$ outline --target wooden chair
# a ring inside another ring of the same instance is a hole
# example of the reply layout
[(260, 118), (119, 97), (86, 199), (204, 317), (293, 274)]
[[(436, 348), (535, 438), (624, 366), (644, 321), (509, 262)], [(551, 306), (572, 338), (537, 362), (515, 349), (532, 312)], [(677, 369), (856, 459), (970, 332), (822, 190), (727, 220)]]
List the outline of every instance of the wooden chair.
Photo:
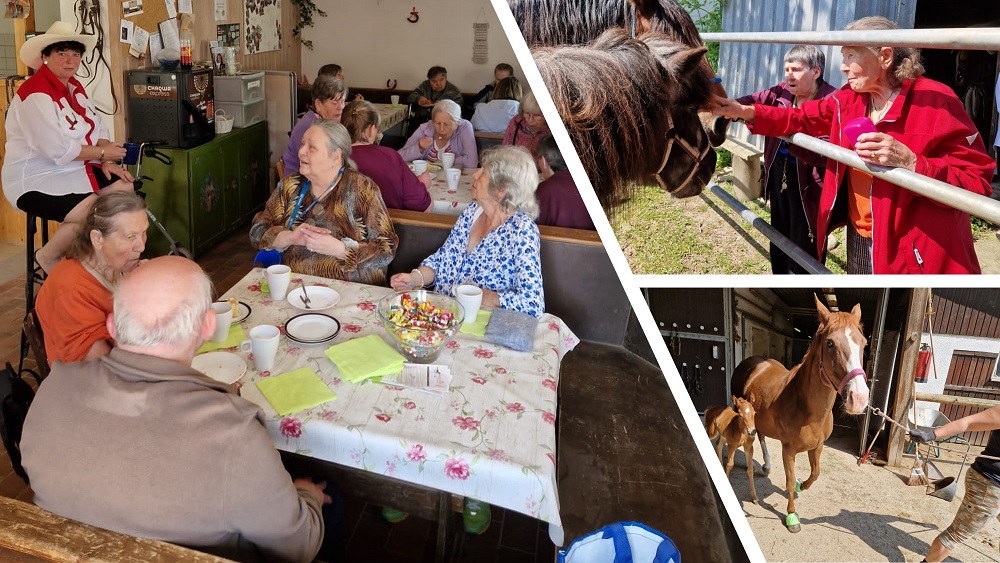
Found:
[(32, 309), (26, 313), (22, 327), (24, 336), (27, 340), (27, 342), (34, 355), (39, 376), (43, 379), (49, 375), (50, 368), (45, 349), (42, 330), (35, 311)]
[(486, 149), (502, 144), (504, 133), (491, 133), (478, 131), (474, 133), (476, 141), (477, 149), (479, 153)]
[(276, 164), (276, 169), (278, 177), (279, 183), (284, 177), (284, 168), (283, 157), (279, 157), (279, 158)]

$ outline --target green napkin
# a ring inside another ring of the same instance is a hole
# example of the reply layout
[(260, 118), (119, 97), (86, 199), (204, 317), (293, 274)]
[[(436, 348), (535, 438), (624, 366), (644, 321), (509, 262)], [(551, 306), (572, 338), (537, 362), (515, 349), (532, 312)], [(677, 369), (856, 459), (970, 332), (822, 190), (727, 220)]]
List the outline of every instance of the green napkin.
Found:
[(475, 321), (463, 323), (460, 328), (460, 332), (481, 337), (485, 336), (488, 322), (492, 314), (491, 310), (480, 308)]
[(354, 383), (367, 379), (401, 372), (405, 359), (378, 335), (373, 334), (332, 346), (325, 351), (326, 356), (336, 365), (343, 378)]
[(242, 341), (246, 340), (247, 337), (242, 327), (239, 323), (233, 323), (230, 327), (229, 333), (225, 341), (220, 343), (212, 342), (211, 340), (207, 341), (197, 350), (196, 355), (207, 352), (239, 346)]
[(285, 416), (292, 413), (314, 407), (337, 398), (336, 394), (321, 380), (311, 368), (307, 367), (257, 381), (256, 384), (263, 395), (280, 416)]
[(265, 294), (269, 295), (269, 286), (268, 282), (265, 280), (261, 282), (260, 286), (262, 294)]

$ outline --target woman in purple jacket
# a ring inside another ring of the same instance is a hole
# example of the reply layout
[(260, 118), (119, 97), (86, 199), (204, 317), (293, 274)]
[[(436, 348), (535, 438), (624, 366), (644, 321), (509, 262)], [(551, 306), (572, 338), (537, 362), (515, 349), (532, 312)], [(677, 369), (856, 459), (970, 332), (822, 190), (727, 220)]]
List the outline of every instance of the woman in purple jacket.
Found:
[(442, 154), (449, 152), (455, 154), (455, 166), (461, 168), (478, 168), (478, 156), (473, 127), (470, 122), (461, 118), (461, 107), (451, 100), (440, 100), (433, 106), (431, 121), (424, 123), (413, 133), (399, 153), (405, 162), (421, 159), (433, 162), (440, 162)]
[(416, 177), (396, 151), (377, 145), (382, 135), (380, 124), (380, 113), (371, 103), (364, 101), (354, 101), (345, 107), (341, 121), (352, 138), (352, 157), (356, 162), (358, 170), (370, 178), (379, 186), (386, 208), (420, 211), (428, 210), (432, 203), (428, 190), (431, 181), (428, 171)]

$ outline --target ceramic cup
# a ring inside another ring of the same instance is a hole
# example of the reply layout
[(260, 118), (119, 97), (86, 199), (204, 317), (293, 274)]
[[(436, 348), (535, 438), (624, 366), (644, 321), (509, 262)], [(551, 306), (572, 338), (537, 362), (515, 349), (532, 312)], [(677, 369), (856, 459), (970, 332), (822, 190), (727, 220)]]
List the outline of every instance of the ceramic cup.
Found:
[(248, 334), (250, 338), (240, 343), (241, 352), (252, 352), (255, 368), (258, 372), (273, 371), (279, 343), (280, 331), (275, 325), (259, 325), (249, 330)]
[(284, 299), (290, 283), (290, 266), (279, 264), (267, 267), (266, 272), (266, 277), (270, 293), (271, 300), (280, 300)]
[(481, 288), (470, 284), (459, 285), (456, 291), (456, 300), (464, 307), (465, 315), (463, 322), (475, 322), (481, 305), (483, 293)]
[(447, 182), (448, 192), (453, 193), (457, 192), (457, 189), (459, 185), (461, 176), (461, 170), (456, 168), (446, 168), (446, 178)]
[(395, 106), (399, 105), (400, 97), (397, 95), (390, 95), (391, 105)]
[(445, 153), (441, 155), (441, 161), (443, 168), (448, 169), (454, 167), (455, 157), (455, 153)]
[(212, 304), (212, 308), (216, 316), (216, 327), (211, 340), (212, 342), (219, 343), (225, 342), (228, 337), (233, 318), (232, 311), (232, 306), (227, 302), (217, 302)]
[(418, 176), (422, 174), (427, 171), (427, 160), (412, 160), (413, 170), (414, 174)]

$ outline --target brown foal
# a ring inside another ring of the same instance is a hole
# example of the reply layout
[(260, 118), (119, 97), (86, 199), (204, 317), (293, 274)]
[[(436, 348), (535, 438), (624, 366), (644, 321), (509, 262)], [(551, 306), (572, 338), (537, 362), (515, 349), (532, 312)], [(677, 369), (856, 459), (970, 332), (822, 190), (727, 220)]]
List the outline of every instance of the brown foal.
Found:
[(733, 408), (726, 406), (716, 406), (708, 407), (705, 411), (705, 425), (709, 438), (713, 440), (719, 437), (716, 443), (716, 451), (721, 464), (722, 458), (723, 440), (727, 447), (726, 475), (728, 479), (734, 463), (735, 452), (740, 446), (744, 448), (752, 502), (756, 504), (758, 500), (755, 490), (753, 474), (753, 440), (756, 433), (755, 426), (755, 411), (750, 401), (733, 395)]

